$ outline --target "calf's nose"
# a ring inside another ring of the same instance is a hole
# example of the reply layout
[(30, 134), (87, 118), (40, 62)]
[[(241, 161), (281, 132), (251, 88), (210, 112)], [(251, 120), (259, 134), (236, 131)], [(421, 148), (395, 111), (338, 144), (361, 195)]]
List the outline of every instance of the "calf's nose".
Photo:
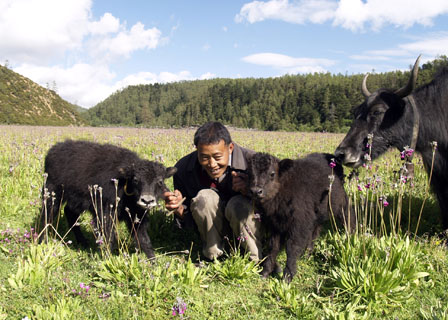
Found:
[(251, 189), (251, 191), (252, 195), (253, 195), (259, 198), (263, 197), (263, 189), (259, 187), (255, 187)]
[(139, 200), (139, 204), (145, 207), (151, 207), (156, 205), (156, 198), (154, 196), (150, 195), (142, 195)]

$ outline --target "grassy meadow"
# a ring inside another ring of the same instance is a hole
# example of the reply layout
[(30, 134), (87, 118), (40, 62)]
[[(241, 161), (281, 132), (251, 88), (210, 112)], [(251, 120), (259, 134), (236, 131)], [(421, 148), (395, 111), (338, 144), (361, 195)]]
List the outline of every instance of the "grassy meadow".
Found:
[[(40, 192), (44, 180), (43, 163), (47, 150), (55, 143), (69, 138), (111, 143), (137, 152), (141, 157), (171, 166), (184, 155), (195, 149), (192, 142), (195, 129), (154, 129), (0, 126), (0, 320), (5, 319), (448, 319), (448, 257), (444, 235), (441, 229), (438, 206), (428, 187), (428, 177), (418, 156), (414, 157), (416, 178), (407, 182), (398, 173), (402, 164), (399, 151), (394, 150), (355, 172), (347, 169), (346, 189), (358, 219), (358, 229), (350, 235), (330, 224), (316, 242), (314, 251), (303, 256), (298, 263), (298, 273), (289, 285), (277, 278), (261, 279), (258, 274), (260, 267), (249, 261), (236, 242), (229, 241), (228, 259), (211, 263), (200, 261), (201, 242), (195, 232), (179, 230), (173, 226), (162, 205), (151, 212), (149, 234), (156, 250), (157, 260), (150, 263), (142, 253), (135, 253), (134, 246), (124, 227), (120, 228), (119, 252), (111, 254), (98, 247), (90, 227), (90, 215), (86, 212), (80, 221), (81, 227), (92, 243), (88, 250), (78, 247), (63, 218), (58, 223), (56, 240), (46, 244), (35, 244), (36, 222), (40, 213), (41, 199)], [(341, 134), (315, 133), (267, 132), (231, 129), (232, 138), (237, 143), (252, 150), (268, 152), (280, 158), (300, 157), (312, 152), (332, 152), (343, 138)], [(284, 251), (279, 262), (285, 263)], [(171, 179), (166, 183), (172, 189)]]

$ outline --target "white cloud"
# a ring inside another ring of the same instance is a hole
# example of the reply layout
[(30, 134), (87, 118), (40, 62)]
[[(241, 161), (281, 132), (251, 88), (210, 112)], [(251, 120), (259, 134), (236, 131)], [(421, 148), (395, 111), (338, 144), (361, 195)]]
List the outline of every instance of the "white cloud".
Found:
[[(112, 63), (118, 59), (129, 58), (135, 51), (155, 49), (167, 40), (157, 28), (146, 28), (140, 21), (128, 27), (126, 21), (122, 22), (110, 13), (104, 13), (100, 19), (93, 18), (91, 10), (93, 0), (0, 0), (0, 61), (8, 61), (13, 70), (44, 86), (48, 83), (56, 82), (58, 92), (64, 99), (85, 107), (90, 107), (102, 100), (128, 82), (134, 84), (143, 76), (139, 74), (130, 76), (120, 81), (116, 79)], [(177, 74), (162, 73), (154, 76), (154, 81), (165, 82), (192, 76), (181, 72)], [(142, 78), (148, 80), (149, 75)]]
[(201, 80), (206, 80), (214, 78), (216, 78), (216, 74), (215, 74), (208, 72), (204, 74), (203, 74), (198, 78)]
[(448, 13), (448, 2), (443, 0), (430, 0), (426, 1), (416, 0), (396, 0), (392, 1), (386, 0), (370, 0), (366, 1), (358, 0), (341, 0), (338, 4), (338, 8), (335, 13), (333, 24), (338, 25), (351, 30), (363, 30), (366, 25), (370, 25), (373, 30), (378, 30), (387, 25), (392, 25), (398, 27), (408, 28), (416, 24), (427, 26), (432, 25), (432, 20), (437, 16)]
[(67, 50), (80, 48), (84, 37), (88, 32), (88, 22), (91, 4), (91, 0), (68, 0), (64, 1), (56, 0), (2, 0), (0, 6), (0, 57), (9, 59), (12, 62), (16, 61), (20, 62), (33, 61), (47, 61), (52, 57), (63, 54)]
[(291, 57), (286, 55), (273, 53), (259, 53), (244, 57), (242, 60), (248, 63), (271, 67), (280, 70), (284, 73), (304, 73), (325, 72), (327, 67), (332, 66), (335, 62), (329, 59), (307, 58), (299, 58)]
[(114, 92), (131, 85), (162, 83), (176, 82), (184, 80), (210, 79), (216, 76), (209, 72), (195, 78), (189, 71), (181, 71), (177, 73), (167, 72), (161, 72), (158, 74), (150, 72), (141, 72), (129, 75), (120, 80), (116, 80), (116, 74), (110, 70), (107, 65), (92, 65), (81, 63), (68, 68), (63, 68), (59, 66), (47, 67), (24, 64), (13, 70), (31, 79), (44, 87), (48, 84), (56, 83), (57, 88), (57, 92), (63, 99), (84, 107), (89, 108), (101, 101), (105, 99)]
[(336, 4), (330, 0), (308, 0), (291, 3), (287, 0), (271, 0), (267, 2), (255, 1), (245, 4), (235, 18), (235, 22), (242, 22), (246, 20), (250, 23), (259, 22), (268, 19), (282, 20), (291, 23), (303, 24), (308, 21), (315, 23), (323, 23), (332, 17)]
[(101, 18), (99, 21), (94, 21), (89, 24), (89, 30), (92, 35), (105, 35), (105, 34), (118, 32), (120, 27), (120, 23), (119, 19), (115, 17), (111, 14), (109, 13), (105, 13)]
[(443, 33), (433, 34), (425, 37), (425, 38), (417, 40), (412, 42), (401, 44), (398, 47), (402, 50), (406, 51), (412, 54), (421, 53), (432, 56), (434, 56), (442, 54), (446, 54), (448, 51), (448, 32), (441, 32)]
[(92, 65), (80, 63), (67, 68), (63, 68), (59, 66), (47, 67), (25, 64), (13, 70), (44, 86), (48, 83), (55, 81), (58, 89), (58, 94), (66, 100), (84, 107), (90, 107), (104, 99), (116, 90), (113, 85), (108, 85), (115, 79), (115, 75), (106, 65)]
[(215, 74), (208, 72), (198, 77), (194, 77), (189, 71), (184, 70), (177, 73), (167, 72), (162, 72), (158, 74), (150, 72), (140, 72), (126, 77), (120, 81), (115, 84), (116, 89), (120, 89), (132, 85), (145, 84), (164, 83), (177, 82), (186, 80), (187, 81), (195, 80), (199, 79), (202, 80), (214, 78)]
[(360, 55), (353, 55), (349, 58), (356, 60), (386, 60), (397, 59), (397, 58), (409, 60), (415, 59), (418, 55), (422, 54), (427, 57), (422, 57), (422, 61), (433, 59), (439, 55), (446, 54), (448, 51), (448, 32), (441, 32), (439, 33), (427, 34), (422, 37), (406, 43), (398, 43), (395, 48), (380, 50), (370, 50)]
[(368, 26), (374, 30), (378, 30), (387, 25), (408, 28), (415, 24), (420, 24), (426, 26), (432, 25), (434, 17), (448, 13), (448, 1), (444, 0), (430, 0), (426, 1), (416, 0), (336, 0), (299, 0), (295, 1), (285, 0), (271, 0), (266, 2), (258, 1), (253, 1), (244, 5), (234, 19), (238, 22), (246, 21), (250, 23), (258, 22), (269, 19), (280, 20), (291, 23), (303, 24), (308, 22), (313, 23), (323, 23), (331, 21), (335, 26), (339, 26), (353, 31), (360, 30), (364, 30)]
[(161, 31), (156, 28), (145, 29), (144, 25), (138, 22), (128, 29), (125, 22), (120, 24), (120, 20), (109, 13), (105, 13), (97, 22), (92, 17), (91, 12), (92, 0), (2, 0), (0, 6), (0, 59), (7, 59), (13, 64), (29, 63), (44, 64), (63, 58), (65, 54), (69, 53), (77, 57), (89, 54), (95, 58), (108, 59), (120, 57), (128, 58), (135, 50), (153, 49), (162, 44)]
[(158, 74), (150, 72), (141, 72), (127, 76), (123, 79), (117, 82), (114, 86), (118, 89), (124, 88), (130, 85), (147, 84), (162, 83), (166, 83), (179, 81), (184, 80), (189, 80), (193, 79), (189, 71), (180, 71), (179, 73), (163, 72)]
[(376, 60), (385, 61), (390, 60), (390, 57), (385, 56), (381, 55), (352, 55), (348, 58), (355, 60)]
[(96, 57), (111, 58), (123, 57), (128, 58), (133, 51), (144, 49), (154, 49), (161, 43), (161, 31), (156, 28), (146, 29), (142, 23), (138, 22), (132, 26), (130, 30), (124, 30), (115, 35), (105, 37), (98, 39), (92, 39), (90, 46)]

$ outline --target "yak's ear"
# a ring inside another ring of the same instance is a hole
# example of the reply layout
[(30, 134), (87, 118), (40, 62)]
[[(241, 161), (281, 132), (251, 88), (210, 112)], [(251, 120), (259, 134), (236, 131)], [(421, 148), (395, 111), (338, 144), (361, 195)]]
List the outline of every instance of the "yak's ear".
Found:
[(135, 173), (135, 169), (134, 164), (129, 165), (125, 166), (119, 168), (118, 170), (119, 174), (119, 177), (124, 179), (128, 179), (133, 177)]
[(167, 174), (166, 178), (168, 178), (172, 176), (177, 172), (177, 168), (175, 167), (170, 167), (166, 169), (166, 174)]
[(289, 159), (283, 159), (278, 163), (279, 169), (279, 174), (280, 176), (289, 169), (293, 166), (293, 160)]

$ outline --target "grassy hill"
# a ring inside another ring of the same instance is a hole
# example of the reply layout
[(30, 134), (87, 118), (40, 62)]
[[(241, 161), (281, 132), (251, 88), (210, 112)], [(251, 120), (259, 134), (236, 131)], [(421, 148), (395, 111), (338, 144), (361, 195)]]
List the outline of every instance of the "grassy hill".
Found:
[(87, 122), (80, 116), (78, 107), (62, 99), (56, 92), (46, 89), (27, 78), (20, 75), (5, 67), (0, 66), (0, 123), (7, 124), (47, 125), (63, 126), (72, 125), (83, 125)]

